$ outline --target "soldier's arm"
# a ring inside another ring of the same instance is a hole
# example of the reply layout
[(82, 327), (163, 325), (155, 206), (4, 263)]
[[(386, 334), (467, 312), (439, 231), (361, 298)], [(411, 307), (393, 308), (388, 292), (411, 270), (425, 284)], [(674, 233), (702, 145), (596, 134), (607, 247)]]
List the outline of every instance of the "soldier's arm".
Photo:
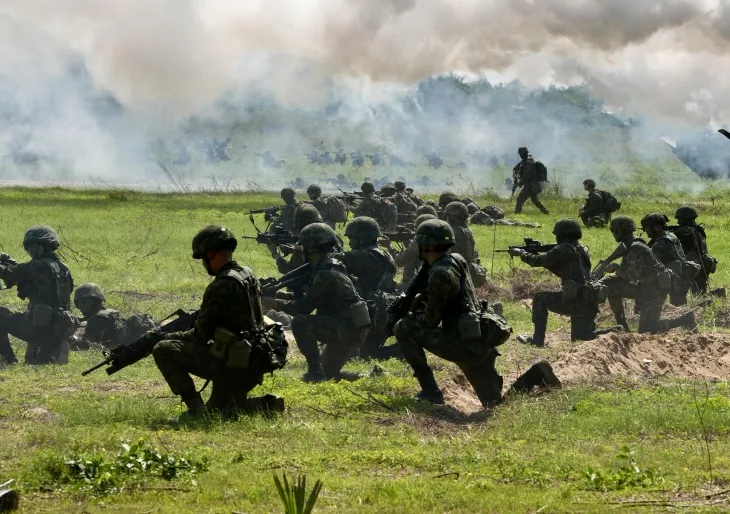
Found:
[(327, 273), (320, 272), (314, 275), (307, 292), (302, 299), (291, 301), (281, 300), (277, 300), (277, 304), (278, 310), (282, 310), (288, 314), (293, 315), (301, 314), (306, 315), (311, 314), (327, 297), (330, 290), (329, 277)]
[(640, 281), (644, 271), (644, 258), (642, 250), (636, 246), (632, 245), (632, 246), (619, 267), (617, 275), (630, 281), (636, 283)]
[(520, 255), (520, 259), (532, 267), (544, 267), (546, 268), (555, 266), (564, 262), (566, 258), (570, 257), (566, 254), (571, 250), (560, 245), (543, 254), (536, 254), (524, 252), (524, 253)]
[(428, 281), (428, 300), (426, 304), (425, 315), (425, 321), (428, 328), (437, 328), (442, 319), (447, 307), (456, 300), (460, 287), (459, 277), (452, 270), (436, 269), (430, 273)]
[(0, 265), (0, 278), (10, 287), (11, 287), (27, 280), (35, 274), (36, 263), (30, 262), (23, 263), (4, 265)]
[(665, 238), (658, 238), (651, 247), (651, 251), (660, 263), (667, 264), (675, 259), (674, 252), (673, 243)]
[(404, 266), (409, 263), (413, 263), (418, 261), (418, 245), (414, 239), (402, 254), (401, 254), (395, 259), (395, 263), (399, 266)]

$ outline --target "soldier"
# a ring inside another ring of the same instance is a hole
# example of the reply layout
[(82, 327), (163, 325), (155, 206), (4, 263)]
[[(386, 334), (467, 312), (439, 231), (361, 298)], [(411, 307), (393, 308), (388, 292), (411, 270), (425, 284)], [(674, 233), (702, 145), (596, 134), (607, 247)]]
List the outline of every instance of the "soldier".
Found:
[(26, 342), (25, 363), (34, 365), (52, 363), (63, 364), (67, 363), (69, 346), (67, 340), (75, 331), (78, 321), (71, 311), (71, 293), (74, 288), (72, 276), (67, 266), (59, 260), (56, 251), (61, 245), (56, 233), (51, 227), (44, 225), (33, 225), (24, 234), (23, 247), (31, 258), (29, 262), (17, 264), (10, 262), (5, 254), (0, 259), (0, 277), (8, 287), (17, 286), (17, 296), (23, 300), (28, 299), (29, 303), (25, 312), (17, 312), (0, 306), (0, 353), (10, 365), (18, 362), (9, 343), (9, 334)]
[[(415, 194), (413, 188), (407, 187), (409, 188), (405, 188), (405, 190), (404, 194), (411, 200), (419, 207), (424, 205), (425, 204), (424, 200), (419, 197), (419, 196)], [(398, 188), (398, 182), (396, 182), (396, 188)], [(405, 183), (402, 184), (405, 186)]]
[(686, 259), (683, 249), (678, 239), (673, 233), (666, 231), (666, 224), (669, 220), (664, 214), (658, 213), (646, 214), (641, 221), (642, 228), (650, 239), (648, 244), (657, 260), (672, 272), (672, 289), (669, 295), (671, 304), (677, 306), (686, 305), (688, 292), (692, 281), (700, 269), (699, 265)]
[(279, 216), (273, 221), (273, 225), (282, 227), (284, 230), (293, 231), (294, 227), (293, 221), (294, 213), (298, 204), (295, 197), (296, 193), (292, 188), (287, 187), (282, 189), (280, 194), (286, 205), (281, 210)]
[(345, 164), (347, 160), (347, 156), (343, 149), (339, 148), (336, 153), (335, 158), (335, 162), (338, 164), (343, 165)]
[(470, 216), (474, 214), (480, 210), (480, 208), (478, 204), (472, 199), (468, 197), (465, 198), (460, 200), (467, 208), (468, 213)]
[(596, 189), (596, 184), (594, 180), (590, 179), (586, 179), (583, 183), (585, 190), (589, 193), (586, 201), (579, 211), (581, 219), (586, 227), (603, 227), (610, 222), (611, 214), (620, 208), (620, 204), (616, 200), (610, 193)]
[(442, 214), (446, 206), (452, 202), (459, 201), (458, 196), (454, 193), (450, 191), (446, 191), (441, 194), (438, 201), (439, 217), (442, 217)]
[(357, 152), (351, 153), (351, 157), (353, 165), (357, 167), (361, 167), (364, 166), (365, 162), (365, 158), (362, 154), (360, 150), (355, 151)]
[[(363, 344), (367, 336), (370, 321), (366, 303), (360, 298), (342, 263), (328, 255), (336, 249), (337, 239), (334, 230), (321, 222), (306, 226), (300, 233), (299, 243), (303, 248), (308, 263), (312, 266), (313, 272), (306, 295), (301, 300), (289, 300), (269, 298), (263, 298), (264, 307), (283, 311), (292, 316), (292, 331), (299, 349), (307, 361), (308, 371), (303, 377), (304, 382), (319, 382), (331, 379), (349, 379), (353, 375), (341, 372), (341, 368), (353, 352)], [(318, 342), (326, 344), (321, 356), (319, 351)]]
[(415, 213), (417, 218), (418, 217), (424, 214), (430, 214), (434, 216), (434, 217), (438, 217), (438, 213), (437, 209), (433, 207), (434, 206), (427, 204), (425, 204), (418, 207)]
[(388, 200), (375, 195), (375, 188), (372, 182), (366, 181), (361, 185), (361, 189), (363, 196), (359, 204), (354, 210), (354, 217), (366, 216), (373, 218), (377, 221), (382, 230), (390, 230), (395, 227), (397, 220), (397, 208)]
[(396, 181), (394, 185), (396, 192), (392, 200), (396, 205), (399, 214), (414, 216), (419, 205), (406, 191), (406, 184), (402, 181)]
[(486, 271), (481, 264), (475, 245), (474, 235), (467, 225), (468, 215), (467, 207), (461, 201), (453, 201), (446, 206), (444, 210), (444, 217), (452, 228), (455, 234), (455, 243), (451, 250), (454, 253), (460, 254), (467, 262), (472, 282), (475, 287), (481, 287), (487, 283)]
[(273, 156), (269, 150), (265, 150), (264, 154), (257, 154), (262, 158), (262, 163), (265, 167), (274, 168), (281, 168), (285, 162), (282, 160), (278, 160)]
[(526, 147), (520, 147), (517, 151), (522, 160), (513, 168), (513, 192), (518, 187), (522, 187), (516, 201), (515, 213), (520, 214), (525, 202), (529, 198), (536, 207), (544, 214), (549, 214), (549, 212), (537, 197), (542, 190), (542, 183), (546, 181), (545, 172), (542, 171), (544, 165), (535, 162)]
[(117, 334), (124, 324), (119, 310), (108, 309), (104, 307), (105, 296), (101, 287), (93, 283), (86, 283), (76, 288), (74, 295), (74, 304), (80, 311), (86, 324), (82, 337), (76, 340), (74, 348), (82, 350), (88, 349), (94, 344), (109, 349), (115, 346), (114, 342)]
[[(435, 219), (424, 221), (418, 228), (416, 238), (424, 268), (420, 273), (427, 273), (427, 278), (415, 299), (412, 309), (413, 313), (401, 319), (394, 327), (395, 336), (421, 387), (416, 399), (438, 404), (444, 402), (443, 393), (438, 387), (432, 370), (428, 363), (425, 350), (458, 365), (474, 389), (484, 407), (493, 407), (501, 402), (502, 379), (495, 370), (495, 362), (498, 355), (496, 348), (508, 338), (511, 331), (503, 318), (482, 311), (467, 269), (467, 264), (460, 255), (448, 252), (454, 243), (454, 232), (447, 222)], [(540, 368), (530, 369), (530, 377), (522, 377), (522, 382), (559, 384), (550, 367), (541, 364)]]
[(533, 298), (532, 307), (532, 320), (535, 328), (532, 337), (520, 337), (519, 340), (539, 347), (544, 347), (549, 312), (570, 316), (571, 324), (571, 341), (586, 341), (594, 339), (597, 335), (595, 320), (598, 313), (598, 289), (590, 281), (591, 265), (588, 249), (578, 243), (582, 236), (582, 231), (578, 222), (572, 219), (561, 219), (555, 223), (553, 231), (558, 244), (551, 250), (541, 255), (528, 252), (519, 248), (513, 248), (509, 250), (510, 255), (518, 257), (532, 267), (541, 267), (546, 268), (561, 279), (562, 292), (537, 292)]
[(633, 298), (640, 312), (639, 333), (652, 333), (665, 332), (671, 328), (684, 327), (693, 330), (696, 326), (694, 315), (691, 311), (676, 317), (661, 319), (661, 312), (668, 292), (671, 288), (671, 278), (667, 270), (656, 258), (649, 247), (642, 239), (634, 237), (635, 223), (631, 217), (622, 215), (613, 218), (609, 226), (616, 242), (621, 243), (628, 249), (624, 254), (620, 264), (612, 263), (606, 267), (606, 272), (616, 274), (602, 280), (608, 289), (608, 301), (617, 323), (628, 332), (629, 328), (624, 309), (623, 298)]
[[(215, 277), (205, 290), (199, 312), (193, 329), (165, 334), (153, 331), (146, 336), (158, 341), (152, 352), (156, 364), (174, 394), (180, 396), (189, 410), (178, 419), (184, 421), (203, 416), (208, 412), (217, 410), (227, 414), (252, 408), (247, 396), (252, 389), (262, 383), (264, 374), (271, 371), (264, 359), (255, 359), (253, 348), (247, 365), (235, 358), (239, 352), (232, 352), (235, 339), (245, 332), (251, 334), (264, 327), (258, 280), (250, 268), (239, 265), (232, 257), (238, 241), (229, 229), (216, 225), (209, 225), (198, 232), (192, 241), (192, 258), (201, 261), (208, 274)], [(279, 359), (282, 367), (286, 356), (286, 342), (282, 332), (271, 330), (277, 336), (267, 341), (274, 351), (265, 357)], [(212, 381), (212, 391), (208, 402), (204, 405), (201, 395), (196, 389), (190, 374)], [(259, 400), (261, 408), (284, 411), (283, 398), (267, 395)], [(214, 355), (213, 348), (220, 347), (222, 357)], [(212, 339), (215, 345), (208, 345)], [(247, 341), (253, 346), (255, 341)]]
[[(400, 285), (401, 289), (405, 291), (415, 276), (420, 262), (418, 248), (418, 244), (414, 238), (404, 252), (399, 255), (395, 260), (396, 264), (403, 267), (402, 281)], [(438, 219), (436, 214), (426, 213), (418, 216), (415, 221), (415, 229), (417, 230), (421, 223), (430, 219)]]
[(322, 198), (322, 190), (320, 186), (313, 184), (307, 188), (307, 193), (310, 199), (309, 203), (311, 203), (317, 210), (320, 216), (325, 217), (324, 222), (334, 229), (336, 227), (336, 223), (330, 219), (327, 219), (328, 207), (326, 202), (326, 198)]
[[(684, 205), (678, 208), (675, 215), (679, 226), (674, 231), (681, 244), (687, 259), (698, 264), (700, 268), (691, 285), (691, 291), (695, 294), (707, 294), (709, 274), (716, 273), (717, 260), (709, 254), (706, 242), (705, 226), (695, 223), (699, 213), (693, 207)], [(724, 288), (717, 290), (718, 296), (724, 296)]]

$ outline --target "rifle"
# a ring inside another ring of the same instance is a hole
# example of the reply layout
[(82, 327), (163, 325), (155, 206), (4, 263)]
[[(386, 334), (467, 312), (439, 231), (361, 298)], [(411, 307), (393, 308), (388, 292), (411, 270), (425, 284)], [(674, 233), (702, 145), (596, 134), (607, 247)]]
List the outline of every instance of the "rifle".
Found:
[(307, 263), (287, 273), (278, 279), (271, 277), (260, 280), (262, 296), (273, 297), (277, 291), (285, 287), (289, 287), (295, 289), (303, 287), (308, 282), (310, 277), (314, 271), (309, 263)]
[(242, 236), (243, 239), (250, 239), (255, 240), (260, 244), (272, 244), (279, 246), (291, 245), (296, 244), (298, 240), (298, 236), (295, 235), (279, 226), (274, 226), (271, 232), (261, 232), (254, 236)]
[(595, 280), (601, 279), (606, 272), (606, 269), (610, 263), (620, 257), (624, 256), (628, 251), (628, 246), (621, 242), (617, 247), (606, 259), (600, 260), (594, 269), (591, 273), (591, 278)]
[(193, 327), (199, 314), (199, 310), (189, 311), (179, 309), (160, 321), (160, 327), (156, 333), (161, 337), (150, 337), (156, 332), (149, 332), (128, 345), (116, 347), (109, 351), (106, 360), (81, 373), (85, 376), (101, 367), (109, 365), (105, 370), (109, 376), (149, 356), (157, 343), (162, 340), (162, 335), (184, 330), (188, 330)]
[(384, 231), (382, 234), (390, 240), (390, 241), (406, 245), (410, 243), (415, 236), (415, 232), (402, 225), (398, 225), (394, 231)]
[(533, 254), (549, 252), (557, 246), (557, 243), (543, 244), (539, 241), (529, 237), (524, 238), (525, 245), (520, 245), (508, 246), (508, 249), (498, 249), (494, 252), (501, 253), (507, 253), (511, 250), (516, 249), (521, 249)]
[(387, 339), (393, 335), (393, 331), (395, 324), (408, 314), (410, 310), (416, 295), (426, 289), (428, 281), (430, 266), (423, 262), (418, 272), (407, 288), (406, 292), (401, 294), (386, 310), (390, 315), (385, 325), (382, 330), (382, 335), (378, 345), (378, 350), (382, 349), (387, 341)]
[[(4, 253), (0, 253), (0, 266), (6, 267), (10, 265), (16, 265), (18, 264), (16, 260), (12, 258), (9, 254)], [(0, 290), (9, 289), (11, 288), (12, 284), (9, 286), (6, 284), (2, 284), (2, 287), (0, 287)]]

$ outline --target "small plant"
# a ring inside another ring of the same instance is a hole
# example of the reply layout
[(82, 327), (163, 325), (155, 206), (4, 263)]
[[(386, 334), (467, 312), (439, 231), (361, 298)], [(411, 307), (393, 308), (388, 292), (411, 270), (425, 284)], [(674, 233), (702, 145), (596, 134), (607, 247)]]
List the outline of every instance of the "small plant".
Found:
[(276, 474), (272, 475), (284, 507), (284, 514), (311, 514), (323, 486), (322, 480), (317, 480), (305, 504), (306, 484), (306, 475), (302, 475), (298, 476), (295, 483), (290, 484), (285, 473), (283, 473), (283, 483)]
[(648, 488), (661, 484), (664, 480), (658, 470), (654, 468), (649, 468), (641, 469), (636, 460), (634, 451), (625, 445), (617, 456), (622, 463), (618, 469), (614, 470), (598, 470), (589, 468), (583, 472), (583, 477), (588, 483), (589, 489), (604, 491), (616, 491), (628, 488)]
[(129, 192), (125, 190), (117, 189), (108, 192), (106, 197), (110, 200), (123, 202), (129, 200)]

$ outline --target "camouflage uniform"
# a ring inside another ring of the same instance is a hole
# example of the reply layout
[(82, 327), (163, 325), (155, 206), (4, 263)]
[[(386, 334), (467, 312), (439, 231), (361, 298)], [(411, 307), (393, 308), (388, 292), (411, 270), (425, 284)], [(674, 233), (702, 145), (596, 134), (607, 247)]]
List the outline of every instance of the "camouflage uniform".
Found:
[[(399, 180), (394, 183), (394, 186), (396, 190), (396, 194), (394, 195), (393, 200), (396, 205), (399, 214), (415, 214), (418, 207), (423, 201), (418, 198), (414, 198), (408, 193), (405, 182)], [(420, 200), (420, 204), (416, 201)]]
[(657, 260), (666, 267), (673, 271), (673, 287), (670, 293), (670, 303), (676, 306), (687, 305), (687, 294), (690, 288), (691, 281), (684, 280), (684, 267), (688, 265), (681, 245), (677, 237), (673, 234), (663, 230), (657, 237), (651, 239), (648, 244)]
[(336, 227), (336, 222), (329, 218), (329, 208), (327, 204), (327, 197), (323, 197), (321, 188), (317, 185), (310, 185), (307, 190), (310, 199), (308, 203), (312, 204), (317, 210), (323, 218), (323, 222), (325, 223), (335, 230)]
[(66, 363), (68, 358), (68, 339), (73, 333), (78, 322), (71, 310), (71, 293), (74, 287), (72, 276), (67, 266), (59, 260), (55, 252), (60, 245), (57, 235), (51, 228), (43, 225), (36, 225), (27, 230), (24, 239), (24, 247), (31, 256), (31, 260), (25, 263), (0, 265), (0, 277), (9, 287), (16, 286), (18, 297), (29, 302), (26, 312), (16, 312), (0, 306), (0, 353), (9, 364), (17, 362), (9, 341), (9, 334), (28, 343), (25, 355), (25, 364)]
[(586, 227), (592, 227), (596, 225), (596, 221), (595, 218), (599, 218), (605, 225), (610, 219), (610, 213), (606, 211), (605, 203), (600, 190), (596, 189), (593, 189), (588, 192), (588, 196), (583, 206), (580, 210), (580, 217)]
[(359, 217), (363, 216), (375, 219), (382, 230), (389, 230), (395, 227), (397, 220), (397, 207), (388, 200), (375, 195), (374, 192), (374, 187), (371, 182), (366, 182), (360, 187), (364, 194), (360, 202), (353, 212), (355, 217)]
[(284, 201), (285, 205), (281, 210), (279, 216), (273, 221), (272, 225), (281, 227), (285, 230), (291, 231), (295, 234), (294, 220), (294, 216), (297, 206), (294, 189), (289, 188), (285, 188), (281, 190), (281, 197)]
[(87, 283), (77, 287), (74, 296), (74, 304), (81, 312), (86, 322), (82, 337), (75, 339), (73, 348), (79, 350), (89, 349), (93, 345), (99, 345), (107, 349), (113, 347), (116, 336), (124, 324), (119, 311), (104, 308), (103, 303), (105, 299), (102, 289), (97, 285), (92, 283)]
[[(420, 264), (418, 244), (414, 238), (404, 252), (399, 255), (395, 260), (396, 265), (404, 267), (402, 276), (401, 289), (405, 290), (415, 277)], [(435, 219), (438, 217), (434, 214), (424, 214), (418, 216), (415, 222), (415, 228), (417, 229), (421, 223), (429, 219)]]
[(695, 294), (707, 294), (708, 288), (709, 274), (714, 273), (716, 267), (717, 261), (709, 255), (706, 240), (705, 228), (701, 224), (697, 224), (695, 220), (698, 216), (697, 212), (694, 208), (687, 206), (682, 206), (676, 211), (675, 216), (679, 225), (674, 231), (675, 236), (679, 239), (686, 257), (690, 261), (700, 265), (700, 270), (695, 277), (691, 285), (691, 291)]
[(478, 252), (475, 246), (475, 241), (473, 233), (467, 226), (468, 212), (466, 207), (462, 202), (456, 201), (448, 204), (444, 210), (445, 217), (453, 229), (455, 236), (455, 244), (451, 249), (451, 253), (456, 253), (462, 256), (467, 262), (472, 282), (476, 287), (480, 287), (487, 283), (486, 271), (480, 262)]
[(542, 184), (538, 181), (536, 165), (534, 159), (528, 153), (526, 148), (520, 148), (519, 152), (522, 159), (513, 169), (513, 175), (516, 179), (516, 185), (522, 188), (516, 200), (515, 213), (521, 213), (525, 202), (530, 199), (537, 208), (544, 214), (550, 214), (538, 197), (539, 194), (542, 190)]

